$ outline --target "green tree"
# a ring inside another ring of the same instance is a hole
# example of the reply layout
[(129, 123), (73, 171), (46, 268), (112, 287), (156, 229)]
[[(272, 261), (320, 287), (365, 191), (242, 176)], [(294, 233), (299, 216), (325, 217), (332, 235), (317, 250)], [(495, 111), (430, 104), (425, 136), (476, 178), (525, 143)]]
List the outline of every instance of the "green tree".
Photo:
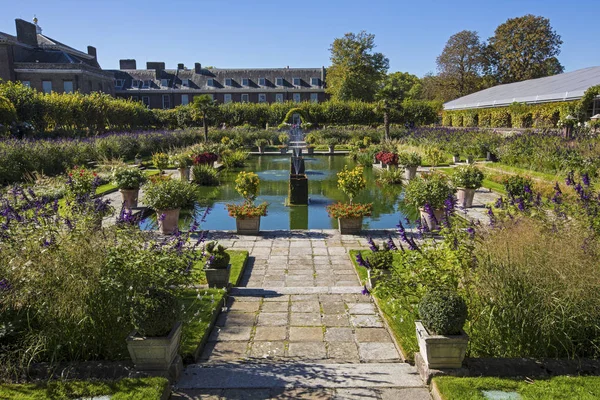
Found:
[(508, 83), (549, 76), (563, 72), (565, 70), (556, 57), (560, 54), (561, 38), (551, 26), (549, 19), (529, 14), (522, 17), (513, 18), (498, 26), (493, 37), (490, 37), (487, 52), (489, 73), (495, 76), (498, 83)]
[(443, 100), (448, 100), (467, 95), (481, 89), (481, 77), (484, 66), (484, 46), (481, 42), (478, 33), (474, 31), (463, 30), (451, 36), (447, 42), (441, 54), (437, 57), (436, 61), (439, 73), (438, 83), (444, 93)]
[(332, 65), (327, 69), (327, 86), (326, 90), (335, 100), (361, 100), (369, 102), (374, 100), (376, 92), (389, 67), (389, 60), (381, 53), (373, 52), (375, 35), (362, 31), (358, 34), (346, 33), (343, 38), (336, 38), (330, 48)]
[(197, 113), (201, 115), (203, 121), (204, 131), (204, 141), (207, 142), (208, 140), (208, 120), (207, 120), (216, 109), (217, 106), (211, 96), (207, 94), (204, 94), (199, 96), (194, 97), (193, 105), (194, 109)]
[(388, 74), (388, 79), (392, 78), (395, 82), (398, 88), (400, 88), (404, 95), (404, 99), (409, 100), (418, 100), (422, 99), (422, 95), (423, 87), (422, 82), (420, 78), (407, 72), (396, 72)]
[(408, 80), (405, 74), (399, 72), (388, 75), (381, 84), (380, 87), (375, 96), (376, 102), (376, 111), (383, 113), (385, 133), (385, 141), (389, 140), (389, 133), (390, 129), (389, 114), (391, 110), (395, 108), (397, 109), (401, 108), (402, 101), (406, 98), (407, 88), (412, 89), (408, 83)]

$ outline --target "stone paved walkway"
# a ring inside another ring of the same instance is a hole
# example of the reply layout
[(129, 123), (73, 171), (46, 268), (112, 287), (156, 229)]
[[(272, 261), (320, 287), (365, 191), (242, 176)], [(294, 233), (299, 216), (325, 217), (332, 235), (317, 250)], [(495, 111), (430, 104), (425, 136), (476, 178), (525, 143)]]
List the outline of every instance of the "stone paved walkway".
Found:
[[(372, 299), (361, 293), (361, 286), (348, 255), (348, 249), (367, 248), (366, 237), (341, 235), (335, 230), (313, 230), (309, 231), (271, 231), (259, 236), (240, 236), (224, 232), (211, 233), (211, 238), (232, 249), (244, 249), (250, 251), (250, 259), (240, 288), (233, 289), (225, 310), (219, 317), (198, 364), (188, 366), (176, 386), (178, 390), (173, 398), (197, 399), (202, 398), (245, 398), (249, 399), (290, 398), (348, 399), (359, 398), (386, 399), (430, 399), (428, 389), (419, 378), (415, 368), (403, 362)], [(388, 231), (370, 231), (375, 238), (387, 237)]]

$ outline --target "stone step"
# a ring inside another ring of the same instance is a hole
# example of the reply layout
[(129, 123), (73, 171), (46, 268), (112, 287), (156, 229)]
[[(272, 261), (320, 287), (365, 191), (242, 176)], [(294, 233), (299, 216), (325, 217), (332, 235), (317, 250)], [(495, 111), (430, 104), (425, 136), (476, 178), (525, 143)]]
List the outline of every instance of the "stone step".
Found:
[(405, 363), (332, 364), (322, 364), (295, 362), (283, 363), (247, 363), (195, 364), (188, 366), (175, 386), (178, 390), (197, 389), (235, 389), (308, 388), (424, 388), (425, 386), (415, 367)]
[(273, 287), (271, 288), (267, 287), (257, 288), (237, 287), (231, 288), (229, 295), (234, 296), (267, 297), (273, 297), (281, 295), (310, 294), (361, 294), (363, 287), (361, 286), (345, 286), (333, 287), (324, 286), (320, 287)]

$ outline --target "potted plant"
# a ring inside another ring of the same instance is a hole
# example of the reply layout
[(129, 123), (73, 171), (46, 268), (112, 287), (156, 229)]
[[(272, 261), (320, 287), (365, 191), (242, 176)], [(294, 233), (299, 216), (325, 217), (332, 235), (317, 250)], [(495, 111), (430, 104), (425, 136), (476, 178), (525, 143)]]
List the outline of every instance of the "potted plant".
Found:
[(225, 288), (229, 285), (230, 271), (230, 255), (225, 250), (226, 248), (214, 241), (208, 243), (205, 248), (207, 255), (207, 260), (205, 266), (206, 277), (209, 287), (213, 288)]
[(152, 156), (152, 162), (156, 169), (157, 168), (162, 174), (166, 168), (167, 169), (169, 162), (169, 156), (165, 153), (160, 152), (158, 153), (154, 153)]
[(172, 179), (167, 176), (159, 176), (151, 179), (149, 183), (144, 186), (144, 203), (156, 211), (159, 229), (162, 234), (171, 234), (177, 230), (180, 211), (182, 207), (191, 206), (197, 197), (196, 187), (188, 182)]
[(393, 262), (393, 253), (384, 246), (382, 250), (378, 248), (366, 257), (366, 261), (369, 268), (367, 269), (368, 275), (368, 280), (370, 288), (374, 288), (380, 280), (384, 279), (391, 276), (391, 269)]
[(339, 142), (340, 141), (336, 138), (329, 138), (324, 142), (327, 144), (329, 153), (333, 154), (335, 151), (335, 147)]
[(142, 157), (140, 153), (136, 153), (136, 155), (134, 157), (134, 162), (136, 165), (140, 165), (142, 162)]
[(422, 224), (431, 231), (439, 229), (439, 225), (444, 215), (444, 207), (446, 201), (454, 196), (454, 189), (449, 185), (446, 177), (440, 173), (427, 173), (410, 181), (405, 190), (405, 202), (415, 206), (420, 210)]
[(205, 151), (205, 152), (191, 156), (192, 162), (195, 165), (207, 165), (213, 167), (214, 167), (214, 163), (218, 160), (219, 156), (215, 153), (213, 152)]
[(386, 151), (379, 151), (375, 156), (376, 160), (380, 162), (381, 163), (381, 167), (386, 167), (390, 170), (390, 167), (395, 167), (397, 166), (399, 162), (399, 158), (398, 154)]
[(472, 145), (465, 148), (466, 156), (466, 160), (467, 164), (474, 164), (476, 155), (479, 154), (479, 150), (480, 150), (478, 146)]
[(305, 138), (305, 142), (307, 143), (307, 154), (314, 154), (314, 150), (316, 146), (317, 138), (313, 133), (308, 133)]
[(171, 157), (171, 163), (177, 168), (180, 173), (181, 180), (186, 181), (190, 181), (190, 167), (193, 161), (190, 154), (184, 153), (180, 153)]
[(259, 205), (253, 204), (259, 192), (260, 181), (257, 174), (250, 172), (241, 171), (236, 179), (235, 190), (245, 199), (242, 205), (233, 204), (227, 204), (226, 206), (230, 216), (236, 218), (236, 228), (238, 234), (242, 234), (255, 235), (259, 233), (260, 229), (260, 218), (267, 215), (267, 208), (268, 204), (265, 202)]
[(126, 339), (128, 351), (137, 370), (154, 372), (164, 376), (169, 376), (173, 379), (178, 378), (172, 375), (172, 366), (181, 362), (178, 352), (182, 329), (182, 324), (178, 321), (180, 307), (176, 298), (169, 290), (152, 288), (146, 293), (135, 295), (132, 300), (131, 307), (131, 319), (135, 330), (130, 333)]
[(136, 167), (123, 167), (115, 170), (113, 174), (113, 182), (119, 189), (121, 193), (123, 201), (123, 207), (127, 209), (137, 208), (138, 204), (139, 188), (147, 181), (146, 177), (140, 169)]
[(452, 182), (457, 189), (457, 197), (459, 206), (466, 208), (472, 207), (473, 200), (476, 189), (481, 187), (484, 177), (483, 172), (473, 165), (468, 165), (464, 166), (460, 166), (455, 168), (451, 176)]
[(422, 159), (420, 155), (414, 152), (408, 153), (407, 152), (399, 154), (399, 163), (404, 167), (405, 171), (405, 180), (409, 181), (415, 178), (418, 167), (422, 164)]
[(255, 143), (258, 148), (258, 150), (260, 154), (264, 154), (265, 150), (265, 148), (268, 144), (268, 142), (266, 139), (262, 138), (261, 139), (257, 139)]
[(289, 139), (289, 135), (285, 133), (283, 133), (278, 136), (278, 139), (281, 144), (278, 146), (280, 150), (281, 154), (286, 154), (287, 152), (288, 143)]
[(467, 317), (467, 306), (463, 298), (454, 291), (446, 289), (437, 289), (429, 292), (421, 299), (418, 309), (421, 320), (416, 322), (416, 331), (421, 355), (427, 366), (431, 369), (460, 368), (464, 359), (469, 338), (467, 334), (462, 329)]
[(453, 163), (456, 164), (460, 162), (460, 154), (461, 146), (457, 143), (452, 143), (450, 146), (449, 150), (452, 152), (453, 159)]
[(363, 204), (357, 203), (353, 203), (353, 199), (366, 187), (366, 180), (363, 174), (363, 166), (358, 166), (349, 171), (346, 165), (343, 170), (337, 174), (338, 180), (338, 188), (350, 198), (350, 203), (338, 203), (328, 206), (327, 210), (330, 216), (338, 219), (338, 225), (341, 234), (358, 234), (362, 229), (362, 225), (363, 217), (371, 215), (372, 209), (372, 203), (367, 203)]

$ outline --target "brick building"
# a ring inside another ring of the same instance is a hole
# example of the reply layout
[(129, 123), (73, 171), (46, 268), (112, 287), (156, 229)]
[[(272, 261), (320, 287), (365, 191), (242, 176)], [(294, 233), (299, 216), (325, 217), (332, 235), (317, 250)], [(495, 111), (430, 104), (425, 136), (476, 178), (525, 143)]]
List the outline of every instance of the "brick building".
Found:
[(37, 19), (32, 23), (16, 18), (16, 37), (0, 31), (0, 80), (18, 81), (39, 91), (47, 93), (54, 92), (70, 92), (79, 91), (83, 93), (98, 91), (114, 95), (114, 76), (113, 72), (103, 71), (98, 63), (96, 49), (88, 45), (87, 54), (66, 45), (43, 34), (41, 29), (37, 24)]
[(325, 92), (325, 68), (237, 69), (202, 68), (201, 63), (196, 63), (192, 70), (179, 63), (177, 69), (165, 69), (165, 62), (148, 62), (145, 69), (137, 69), (136, 60), (120, 60), (120, 69), (114, 71), (116, 96), (144, 102), (151, 108), (171, 108), (192, 102), (195, 95), (210, 94), (217, 103), (239, 102), (268, 103), (291, 101), (299, 102), (304, 101), (323, 102), (329, 97)]

